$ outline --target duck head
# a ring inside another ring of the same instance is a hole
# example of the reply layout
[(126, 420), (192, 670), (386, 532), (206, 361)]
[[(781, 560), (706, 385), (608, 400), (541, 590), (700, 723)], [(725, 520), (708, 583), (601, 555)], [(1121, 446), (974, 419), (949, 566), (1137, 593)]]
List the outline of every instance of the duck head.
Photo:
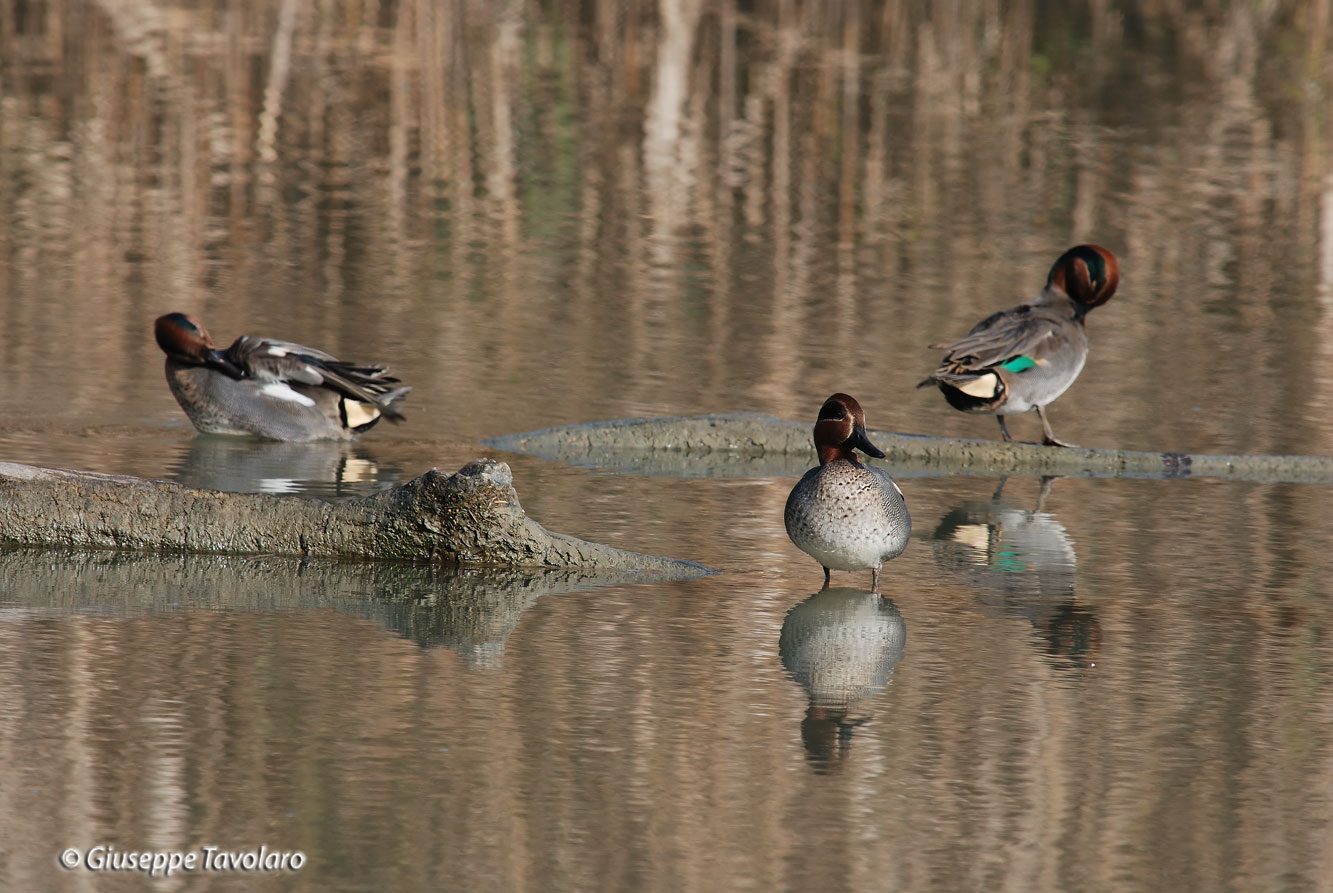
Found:
[(1077, 319), (1082, 319), (1087, 312), (1109, 300), (1115, 293), (1119, 280), (1118, 262), (1112, 252), (1102, 246), (1085, 244), (1073, 247), (1060, 256), (1049, 272), (1046, 287), (1059, 289), (1075, 302)]
[(821, 466), (837, 459), (845, 459), (855, 464), (860, 464), (853, 450), (858, 449), (872, 457), (883, 458), (885, 454), (869, 440), (865, 430), (864, 412), (859, 403), (849, 395), (838, 393), (829, 397), (821, 407), (814, 430), (814, 440)]
[(237, 380), (245, 377), (245, 371), (215, 349), (211, 336), (201, 323), (184, 313), (176, 312), (160, 316), (155, 322), (155, 337), (159, 346), (166, 354), (168, 358), (187, 365), (201, 365), (218, 370)]

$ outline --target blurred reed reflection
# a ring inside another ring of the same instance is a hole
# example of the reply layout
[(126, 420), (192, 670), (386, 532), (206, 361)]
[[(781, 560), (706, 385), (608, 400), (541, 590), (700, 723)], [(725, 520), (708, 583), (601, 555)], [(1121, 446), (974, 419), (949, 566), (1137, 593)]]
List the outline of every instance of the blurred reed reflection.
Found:
[(836, 769), (849, 757), (854, 729), (873, 718), (872, 700), (886, 689), (893, 671), (904, 656), (906, 625), (893, 601), (876, 593), (848, 587), (822, 589), (790, 610), (784, 620), (778, 642), (783, 666), (807, 692), (810, 702), (801, 726), (801, 736), (810, 765), (819, 773)]
[(351, 616), (368, 619), (425, 648), (446, 647), (459, 653), (469, 664), (496, 667), (502, 663), (506, 639), (540, 596), (650, 579), (643, 574), (625, 572), (597, 573), (555, 569), (477, 569), (386, 563), (304, 562), (290, 558), (195, 555), (168, 556), (133, 553), (13, 549), (0, 552), (0, 616), (22, 617), (51, 610), (133, 616), (194, 611), (235, 611), (294, 612), (332, 609)]
[(1003, 497), (1007, 478), (1002, 479), (989, 500), (964, 502), (946, 512), (929, 538), (937, 567), (976, 589), (978, 603), (988, 609), (1029, 620), (1033, 627), (1036, 647), (1056, 663), (1072, 667), (1095, 665), (1102, 641), (1102, 629), (1096, 612), (1088, 606), (1076, 604), (1077, 560), (1074, 544), (1062, 523), (1044, 509), (1055, 478), (1043, 477), (1034, 509), (1020, 507)]

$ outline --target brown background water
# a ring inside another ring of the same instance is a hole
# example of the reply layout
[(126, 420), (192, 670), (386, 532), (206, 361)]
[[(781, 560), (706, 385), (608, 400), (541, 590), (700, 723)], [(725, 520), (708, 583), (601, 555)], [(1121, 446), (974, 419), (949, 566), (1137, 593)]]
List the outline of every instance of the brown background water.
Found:
[[(994, 437), (994, 421), (957, 414), (917, 383), (937, 357), (924, 347), (1036, 292), (1053, 258), (1075, 241), (1099, 241), (1121, 257), (1122, 291), (1088, 320), (1094, 348), (1081, 380), (1050, 411), (1058, 435), (1088, 445), (1162, 451), (1333, 453), (1333, 165), (1329, 144), (1330, 14), (1328, 3), (506, 3), (0, 3), (0, 459), (179, 479), (195, 485), (339, 497), (488, 454), (483, 438), (542, 426), (643, 414), (753, 410), (806, 419), (832, 390), (853, 392), (877, 428)], [(293, 876), (194, 875), (190, 888), (405, 889), (1327, 889), (1333, 873), (1333, 699), (1327, 487), (1198, 481), (1058, 479), (1043, 499), (1036, 479), (904, 479), (915, 541), (885, 572), (884, 598), (818, 590), (820, 570), (785, 539), (780, 511), (793, 479), (645, 477), (506, 455), (526, 510), (551, 528), (629, 548), (696, 559), (725, 573), (687, 584), (601, 585), (560, 574), (471, 572), (254, 559), (11, 552), (0, 559), (0, 886), (12, 889), (141, 889), (142, 876), (60, 871), (63, 847), (302, 849), (310, 862)], [(381, 426), (353, 447), (266, 445), (196, 437), (166, 389), (150, 322), (171, 309), (198, 314), (221, 342), (256, 331), (391, 365), (413, 387), (406, 426)], [(1029, 416), (1010, 423), (1020, 438), (1038, 432)]]

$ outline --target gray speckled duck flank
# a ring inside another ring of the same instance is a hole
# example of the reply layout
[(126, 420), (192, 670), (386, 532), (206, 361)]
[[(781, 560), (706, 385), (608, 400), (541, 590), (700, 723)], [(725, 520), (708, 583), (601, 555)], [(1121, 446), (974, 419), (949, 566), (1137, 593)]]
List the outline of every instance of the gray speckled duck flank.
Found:
[(911, 522), (903, 497), (891, 477), (880, 468), (836, 460), (828, 464), (808, 470), (788, 496), (784, 517), (787, 532), (794, 544), (828, 568), (849, 571), (877, 568), (903, 552), (910, 536)]
[(166, 377), (173, 395), (198, 431), (205, 434), (247, 436), (276, 441), (303, 442), (322, 440), (350, 440), (355, 433), (341, 423), (339, 407), (342, 396), (326, 389), (315, 389), (307, 394), (308, 404), (286, 401), (267, 395), (253, 382), (237, 381), (211, 369), (183, 364), (169, 358), (166, 364)]
[(783, 518), (791, 542), (821, 564), (827, 585), (832, 569), (851, 571), (871, 569), (873, 589), (877, 589), (881, 565), (904, 551), (912, 527), (901, 491), (885, 471), (863, 465), (855, 454), (856, 449), (881, 459), (884, 454), (866, 437), (864, 413), (858, 401), (842, 393), (832, 395), (821, 407), (813, 432), (820, 465), (806, 473), (789, 494)]

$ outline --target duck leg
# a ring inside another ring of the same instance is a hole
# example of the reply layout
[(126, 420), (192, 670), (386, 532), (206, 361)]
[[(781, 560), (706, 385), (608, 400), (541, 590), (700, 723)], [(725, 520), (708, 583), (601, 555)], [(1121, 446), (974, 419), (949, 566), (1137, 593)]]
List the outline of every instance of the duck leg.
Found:
[(1012, 442), (1012, 439), (1006, 425), (1003, 414), (997, 414), (996, 417), (1001, 430), (1004, 442), (1008, 443)]
[(824, 575), (824, 588), (828, 588), (830, 585), (831, 577), (830, 568), (826, 567), (823, 567)]
[(1054, 436), (1053, 432), (1044, 412), (1044, 408), (1039, 405), (1035, 407), (1043, 426), (1044, 436), (1043, 443), (1046, 445), (1051, 445), (1063, 447), (1072, 447), (1076, 445), (1059, 440)]
[(872, 593), (879, 593), (879, 585), (880, 567), (872, 567)]

